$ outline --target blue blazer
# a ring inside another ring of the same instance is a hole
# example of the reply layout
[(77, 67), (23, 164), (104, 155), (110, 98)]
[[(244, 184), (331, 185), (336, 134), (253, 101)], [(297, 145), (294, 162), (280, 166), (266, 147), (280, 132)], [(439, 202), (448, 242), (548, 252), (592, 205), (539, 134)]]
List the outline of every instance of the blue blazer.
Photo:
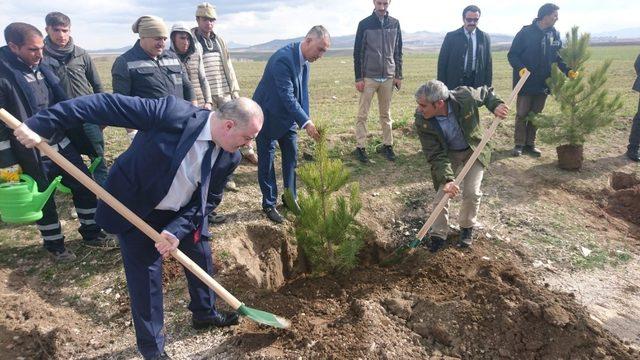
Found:
[[(139, 131), (130, 147), (117, 158), (110, 170), (105, 189), (141, 218), (146, 219), (167, 193), (182, 161), (200, 133), (209, 117), (210, 111), (198, 108), (173, 96), (159, 99), (145, 99), (114, 94), (100, 93), (62, 102), (38, 113), (26, 121), (27, 126), (43, 137), (51, 139), (62, 135), (64, 130), (84, 122), (137, 129)], [(241, 158), (239, 151), (232, 153), (221, 150), (212, 170), (206, 209), (207, 215), (220, 203), (225, 183), (238, 165)], [(200, 191), (198, 187), (190, 200), (164, 228), (181, 239), (190, 234), (200, 225)], [(117, 234), (128, 231), (133, 225), (103, 202), (99, 201), (96, 214), (96, 222), (108, 232)]]
[(308, 88), (309, 70), (301, 76), (302, 66), (300, 62), (299, 51), (300, 43), (292, 43), (276, 51), (270, 58), (265, 68), (264, 73), (254, 93), (253, 98), (262, 108), (264, 115), (264, 124), (259, 135), (272, 140), (281, 138), (286, 132), (297, 127), (302, 127), (309, 119), (309, 109)]

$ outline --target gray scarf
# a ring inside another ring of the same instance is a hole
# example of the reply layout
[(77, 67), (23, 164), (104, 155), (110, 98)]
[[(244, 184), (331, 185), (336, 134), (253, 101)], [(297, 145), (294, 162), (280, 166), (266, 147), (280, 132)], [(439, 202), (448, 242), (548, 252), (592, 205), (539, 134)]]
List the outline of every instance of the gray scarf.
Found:
[(61, 47), (56, 44), (51, 40), (49, 36), (46, 36), (44, 41), (45, 45), (45, 51), (54, 58), (59, 61), (63, 61), (74, 52), (75, 48), (72, 37), (69, 38), (69, 41), (65, 47)]

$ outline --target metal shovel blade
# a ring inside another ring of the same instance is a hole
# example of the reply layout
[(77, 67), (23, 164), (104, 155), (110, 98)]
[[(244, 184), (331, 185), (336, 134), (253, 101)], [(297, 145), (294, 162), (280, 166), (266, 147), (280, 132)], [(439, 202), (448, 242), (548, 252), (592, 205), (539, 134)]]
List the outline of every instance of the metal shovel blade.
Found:
[(240, 315), (245, 316), (256, 322), (266, 325), (278, 328), (289, 328), (291, 324), (289, 320), (267, 312), (260, 310), (254, 309), (242, 304), (237, 310)]

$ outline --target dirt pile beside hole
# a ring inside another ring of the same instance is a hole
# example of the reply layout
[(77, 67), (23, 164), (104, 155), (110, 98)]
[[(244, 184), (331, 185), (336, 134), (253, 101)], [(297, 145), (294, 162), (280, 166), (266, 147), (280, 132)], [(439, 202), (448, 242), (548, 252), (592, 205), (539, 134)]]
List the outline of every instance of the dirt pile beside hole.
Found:
[(635, 175), (617, 172), (614, 172), (610, 179), (611, 186), (614, 191), (609, 195), (606, 211), (613, 216), (621, 218), (640, 226), (640, 180)]
[(276, 354), (288, 358), (348, 358), (417, 359), (446, 356), (468, 359), (496, 359), (505, 358), (530, 359), (551, 358), (594, 359), (603, 358), (630, 359), (639, 357), (632, 349), (628, 349), (616, 338), (591, 319), (570, 294), (556, 293), (532, 282), (519, 270), (509, 263), (486, 259), (476, 251), (464, 252), (450, 248), (433, 255), (420, 248), (402, 263), (392, 268), (361, 268), (345, 276), (307, 277), (298, 279), (284, 286), (275, 294), (258, 293), (250, 302), (293, 321), (289, 331), (269, 329), (245, 320), (234, 339), (217, 352), (252, 358), (269, 358)]

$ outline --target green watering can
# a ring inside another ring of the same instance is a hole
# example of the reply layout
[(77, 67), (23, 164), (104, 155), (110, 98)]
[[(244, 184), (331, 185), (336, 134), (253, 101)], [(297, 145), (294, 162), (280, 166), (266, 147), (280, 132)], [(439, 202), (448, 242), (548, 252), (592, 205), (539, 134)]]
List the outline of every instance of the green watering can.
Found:
[(33, 222), (41, 219), (43, 215), (41, 210), (61, 180), (61, 176), (57, 176), (49, 185), (45, 192), (39, 192), (35, 180), (28, 175), (22, 174), (19, 178), (23, 181), (16, 183), (14, 182), (0, 183), (0, 217), (4, 222), (11, 223), (24, 223)]

